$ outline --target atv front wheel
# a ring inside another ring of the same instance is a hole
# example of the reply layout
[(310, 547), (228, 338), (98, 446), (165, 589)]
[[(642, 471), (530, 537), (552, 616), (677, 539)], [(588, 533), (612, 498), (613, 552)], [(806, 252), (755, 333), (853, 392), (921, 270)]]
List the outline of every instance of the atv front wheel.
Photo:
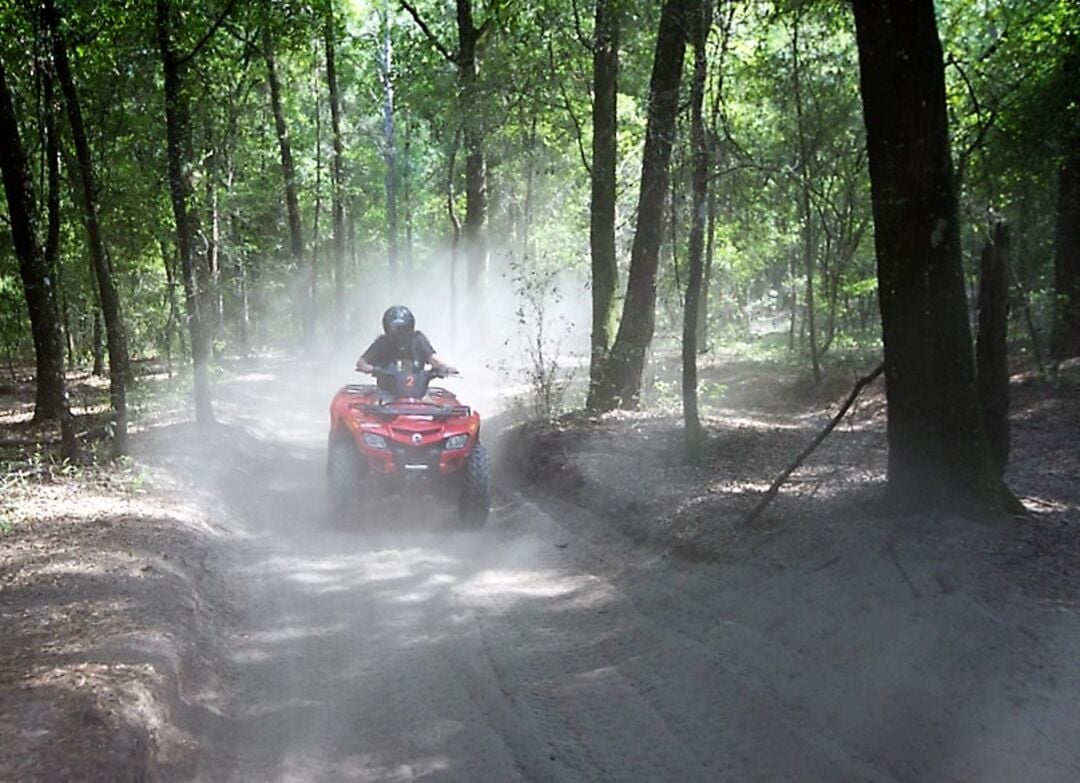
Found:
[(479, 528), (483, 526), (488, 516), (491, 502), (491, 468), (489, 455), (483, 445), (477, 442), (466, 460), (459, 502), (459, 516), (463, 525), (470, 528)]
[(355, 445), (350, 441), (332, 438), (328, 446), (327, 469), (327, 483), (331, 509), (335, 516), (340, 518), (358, 498), (361, 483), (360, 460)]

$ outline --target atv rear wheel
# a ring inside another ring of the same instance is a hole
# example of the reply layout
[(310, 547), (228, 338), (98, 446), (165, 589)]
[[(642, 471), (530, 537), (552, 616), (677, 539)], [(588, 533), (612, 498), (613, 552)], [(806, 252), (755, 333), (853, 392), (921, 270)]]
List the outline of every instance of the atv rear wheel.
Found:
[(350, 505), (358, 499), (361, 483), (361, 463), (356, 447), (351, 441), (332, 437), (328, 445), (327, 468), (327, 484), (332, 513), (339, 519), (349, 510)]
[(484, 446), (478, 442), (466, 459), (461, 490), (458, 503), (460, 520), (464, 527), (479, 528), (483, 526), (488, 516), (491, 502), (491, 468), (489, 455)]

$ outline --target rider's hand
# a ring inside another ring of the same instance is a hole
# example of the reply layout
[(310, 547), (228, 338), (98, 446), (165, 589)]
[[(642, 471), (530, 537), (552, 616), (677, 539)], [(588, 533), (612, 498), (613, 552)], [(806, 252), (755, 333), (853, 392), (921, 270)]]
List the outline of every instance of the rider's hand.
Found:
[(443, 375), (448, 376), (458, 375), (459, 371), (455, 368), (449, 365), (444, 365), (440, 368), (440, 371)]

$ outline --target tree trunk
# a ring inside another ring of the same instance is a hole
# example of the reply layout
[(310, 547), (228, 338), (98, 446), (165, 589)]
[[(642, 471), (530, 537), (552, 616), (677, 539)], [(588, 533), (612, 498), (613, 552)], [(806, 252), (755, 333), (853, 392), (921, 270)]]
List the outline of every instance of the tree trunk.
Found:
[[(60, 261), (59, 256), (62, 215), (60, 206), (59, 137), (56, 126), (56, 104), (54, 97), (52, 76), (46, 73), (43, 82), (43, 97), (45, 106), (43, 114), (43, 126), (45, 134), (45, 152), (47, 164), (47, 225), (44, 267), (52, 272), (55, 282), (53, 288), (59, 292), (64, 320), (62, 325), (63, 333), (61, 340), (62, 346), (66, 344), (70, 362), (71, 344), (67, 326), (67, 310), (60, 282)], [(76, 459), (78, 452), (73, 416), (68, 404), (65, 375), (65, 387), (63, 391), (64, 404), (59, 415), (63, 456), (68, 459)]]
[(36, 363), (35, 421), (54, 419), (64, 421), (69, 412), (65, 385), (63, 343), (57, 294), (54, 283), (56, 276), (47, 256), (41, 252), (36, 231), (37, 215), (32, 175), (21, 142), (12, 99), (7, 85), (4, 65), (0, 61), (0, 164), (8, 206), (12, 239), (17, 258), (30, 320)]
[(1054, 359), (1061, 360), (1080, 355), (1080, 132), (1075, 132), (1060, 166), (1058, 174), (1058, 190), (1057, 221), (1055, 239), (1055, 302), (1051, 341), (1051, 354)]
[(708, 191), (707, 204), (707, 216), (705, 250), (705, 258), (697, 320), (697, 334), (696, 341), (698, 354), (702, 355), (708, 352), (708, 319), (710, 311), (710, 291), (712, 286), (715, 249), (715, 229), (717, 217), (717, 199), (715, 193), (715, 189), (710, 187)]
[(95, 377), (103, 377), (105, 373), (105, 363), (106, 345), (104, 321), (100, 302), (95, 301), (91, 336), (92, 342), (92, 365), (91, 374)]
[(83, 214), (92, 264), (97, 284), (104, 317), (109, 356), (111, 402), (115, 415), (115, 428), (112, 449), (115, 456), (127, 452), (127, 421), (126, 390), (131, 374), (122, 304), (115, 283), (110, 261), (105, 248), (97, 207), (97, 188), (80, 104), (68, 60), (66, 48), (60, 27), (60, 21), (52, 0), (44, 0), (44, 14), (51, 33), (54, 64), (62, 89), (79, 168)]
[(593, 75), (594, 79), (590, 241), (591, 251), (592, 320), (589, 393), (586, 407), (593, 409), (596, 405), (597, 386), (601, 378), (603, 364), (611, 346), (618, 281), (615, 231), (616, 209), (617, 120), (616, 116), (619, 26), (614, 0), (597, 0), (593, 52)]
[(805, 125), (801, 66), (799, 54), (799, 39), (801, 11), (795, 15), (792, 37), (792, 66), (793, 88), (799, 151), (797, 170), (799, 182), (799, 202), (802, 242), (802, 256), (805, 279), (805, 321), (807, 329), (812, 370), (815, 386), (821, 382), (821, 373), (816, 320), (814, 275), (815, 271), (815, 252), (816, 244), (812, 221), (811, 197), (810, 148)]
[(322, 205), (322, 116), (319, 89), (318, 45), (313, 46), (314, 67), (312, 84), (313, 92), (315, 135), (315, 166), (314, 205), (312, 227), (312, 247), (310, 265), (310, 299), (313, 316), (312, 328), (316, 334), (318, 330), (319, 311), (318, 290), (320, 235)]
[(209, 227), (204, 258), (203, 269), (207, 278), (205, 302), (207, 306), (206, 327), (213, 345), (214, 337), (222, 333), (224, 312), (222, 270), (220, 199), (218, 178), (219, 174), (218, 156), (221, 152), (212, 145), (208, 127), (207, 132), (207, 150), (203, 161), (204, 173), (206, 220)]
[(706, 225), (708, 221), (708, 201), (710, 162), (703, 115), (703, 106), (707, 72), (706, 44), (713, 11), (712, 0), (700, 0), (692, 26), (692, 43), (694, 50), (694, 68), (691, 92), (692, 192), (691, 222), (688, 251), (688, 277), (685, 300), (682, 351), (682, 390), (687, 456), (690, 462), (696, 464), (701, 460), (703, 433), (698, 410), (697, 381), (697, 342), (704, 273), (704, 250)]
[(385, 170), (386, 218), (387, 238), (387, 259), (391, 275), (396, 275), (398, 264), (397, 185), (397, 156), (395, 132), (394, 84), (392, 71), (393, 57), (389, 0), (384, 1), (384, 21), (383, 42), (380, 53), (380, 77), (383, 90), (383, 131), (382, 150)]
[(977, 388), (982, 421), (989, 443), (998, 477), (1003, 479), (1010, 448), (1010, 435), (1008, 415), (1009, 403), (1009, 376), (1007, 355), (1009, 234), (1006, 224), (998, 222), (991, 227), (992, 235), (983, 249), (980, 261), (980, 281), (978, 303), (978, 326), (976, 348)]
[(326, 73), (330, 104), (332, 139), (334, 154), (332, 166), (333, 284), (333, 333), (335, 340), (339, 340), (343, 332), (345, 280), (344, 275), (345, 240), (344, 209), (344, 150), (340, 114), (340, 100), (337, 83), (335, 54), (337, 30), (332, 4), (328, 2), (328, 11), (324, 31), (326, 59)]
[(204, 323), (193, 249), (193, 216), (189, 209), (188, 200), (192, 192), (192, 148), (189, 99), (183, 83), (183, 64), (173, 47), (171, 9), (169, 0), (156, 0), (156, 31), (163, 64), (169, 188), (177, 234), (177, 246), (180, 258), (193, 365), (196, 422), (203, 426), (214, 423), (209, 381), (210, 339)]
[(693, 0), (668, 0), (662, 10), (651, 78), (647, 125), (636, 226), (626, 293), (619, 328), (612, 348), (605, 363), (595, 397), (596, 410), (610, 410), (616, 407), (636, 408), (640, 402), (645, 356), (654, 332), (657, 275), (665, 203), (669, 188), (669, 163), (675, 132), (678, 98), (688, 27), (694, 5)]
[(296, 187), (295, 170), (290, 142), (281, 96), (281, 88), (278, 76), (273, 41), (270, 29), (267, 25), (263, 30), (263, 44), (276, 131), (278, 140), (285, 191), (291, 253), (291, 267), (300, 274), (300, 317), (304, 342), (309, 345), (314, 337), (313, 320), (314, 316), (311, 289), (312, 282), (310, 272), (303, 264), (303, 240), (301, 218)]
[(967, 303), (963, 285), (957, 203), (950, 157), (942, 55), (932, 0), (862, 0), (854, 4), (870, 171), (886, 375), (889, 450), (887, 491), (891, 501), (908, 508), (926, 508), (958, 501), (998, 507), (1010, 496), (996, 473), (979, 414)]
[(450, 340), (452, 347), (457, 345), (457, 316), (458, 308), (457, 279), (458, 260), (461, 234), (461, 224), (456, 212), (454, 187), (455, 165), (461, 135), (460, 130), (455, 136), (448, 158), (446, 188), (446, 200), (448, 216), (453, 231), (450, 258), (449, 281), (450, 333)]
[(471, 0), (456, 0), (459, 43), (457, 61), (459, 77), (459, 103), (464, 125), (466, 196), (466, 210), (463, 232), (467, 262), (468, 292), (474, 313), (479, 313), (488, 271), (488, 249), (484, 231), (487, 209), (487, 166), (484, 146), (483, 113), (479, 105), (480, 91), (478, 87), (479, 63), (478, 43), (483, 30), (474, 25)]

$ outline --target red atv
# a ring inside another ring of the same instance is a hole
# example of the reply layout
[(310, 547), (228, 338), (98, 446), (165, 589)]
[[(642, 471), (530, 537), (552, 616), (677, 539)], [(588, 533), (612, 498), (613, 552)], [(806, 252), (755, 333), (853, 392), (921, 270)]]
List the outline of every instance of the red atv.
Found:
[(480, 416), (444, 388), (429, 386), (432, 379), (446, 377), (437, 371), (374, 368), (371, 373), (382, 381), (381, 385), (349, 384), (337, 392), (331, 404), (327, 470), (330, 499), (336, 514), (343, 514), (360, 495), (425, 493), (456, 496), (461, 522), (470, 527), (481, 527), (490, 510), (490, 459), (479, 439)]

